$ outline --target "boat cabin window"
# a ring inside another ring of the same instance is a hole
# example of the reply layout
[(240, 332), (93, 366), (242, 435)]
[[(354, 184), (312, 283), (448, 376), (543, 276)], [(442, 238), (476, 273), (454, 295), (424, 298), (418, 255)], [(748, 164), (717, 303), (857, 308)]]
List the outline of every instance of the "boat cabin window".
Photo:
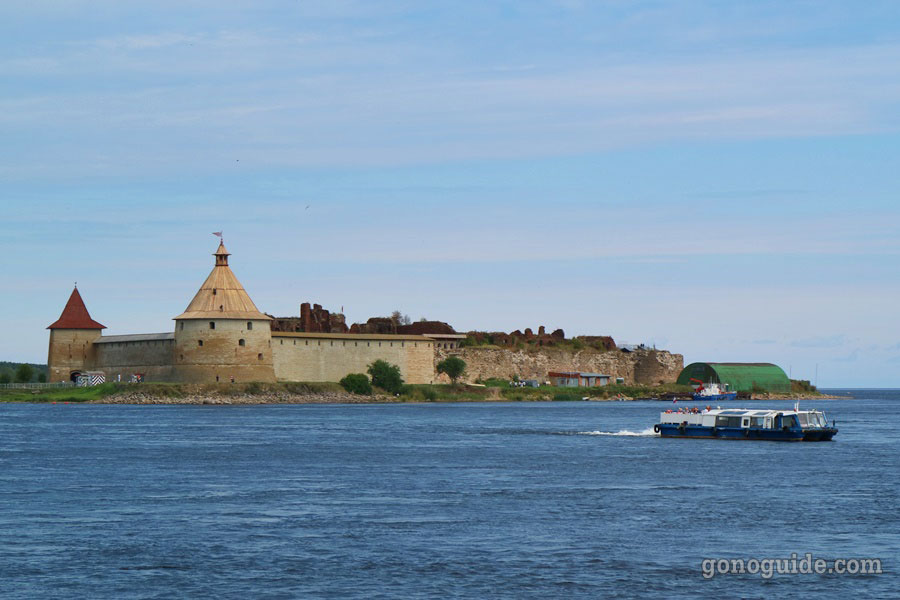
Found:
[(782, 427), (796, 427), (796, 419), (794, 415), (788, 416), (782, 416)]
[(764, 425), (764, 417), (750, 417), (750, 427), (757, 428), (762, 428)]
[(717, 416), (716, 421), (716, 427), (741, 427), (741, 416)]
[(750, 423), (750, 418), (748, 417), (744, 417), (742, 420), (741, 426), (744, 427), (749, 427)]
[(805, 413), (799, 413), (797, 416), (802, 427), (809, 424), (808, 418), (808, 415)]

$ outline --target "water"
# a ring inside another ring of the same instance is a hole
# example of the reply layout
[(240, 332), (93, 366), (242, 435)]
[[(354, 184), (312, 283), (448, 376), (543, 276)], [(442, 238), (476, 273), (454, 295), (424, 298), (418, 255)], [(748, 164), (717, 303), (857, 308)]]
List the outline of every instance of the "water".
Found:
[[(822, 400), (807, 405), (825, 409), (841, 428), (836, 442), (814, 444), (660, 439), (648, 428), (668, 405), (658, 402), (604, 403), (238, 406), (0, 405), (0, 582), (3, 598), (197, 598), (656, 597), (663, 598), (704, 596), (805, 598), (815, 596), (897, 597), (897, 561), (900, 551), (898, 391), (856, 391), (856, 400)], [(826, 558), (881, 557), (886, 574), (861, 576), (813, 575), (721, 575), (706, 581), (700, 573), (703, 558), (788, 558), (792, 552)]]

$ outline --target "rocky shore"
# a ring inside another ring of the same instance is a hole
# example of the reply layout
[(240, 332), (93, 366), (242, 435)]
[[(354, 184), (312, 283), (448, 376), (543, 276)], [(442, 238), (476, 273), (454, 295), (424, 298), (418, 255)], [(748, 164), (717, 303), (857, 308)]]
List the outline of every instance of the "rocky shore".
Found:
[(129, 392), (109, 396), (89, 402), (95, 404), (126, 404), (193, 405), (247, 405), (270, 404), (324, 404), (347, 403), (374, 403), (395, 401), (395, 398), (388, 396), (362, 396), (337, 392), (320, 392), (303, 394), (283, 393), (269, 393), (257, 394), (243, 393), (224, 395), (202, 394), (191, 394), (179, 397), (173, 397), (140, 392)]
[(770, 393), (763, 393), (759, 394), (755, 393), (750, 396), (749, 400), (807, 400), (830, 399), (842, 399), (853, 398), (849, 395), (836, 396), (838, 395), (799, 393), (784, 394)]

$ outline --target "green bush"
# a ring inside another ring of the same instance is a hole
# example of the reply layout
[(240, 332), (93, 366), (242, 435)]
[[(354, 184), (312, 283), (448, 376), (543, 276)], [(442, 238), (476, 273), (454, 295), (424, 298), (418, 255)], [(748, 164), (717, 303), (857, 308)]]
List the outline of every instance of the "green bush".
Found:
[(578, 401), (583, 398), (579, 395), (575, 394), (571, 392), (556, 392), (553, 397), (553, 401)]
[(421, 389), (424, 399), (428, 401), (435, 401), (438, 397), (438, 393), (434, 388), (430, 387), (425, 387)]
[(464, 374), (466, 367), (466, 362), (457, 356), (450, 356), (437, 364), (436, 369), (437, 373), (445, 373), (451, 380), (455, 384), (458, 378)]
[(371, 384), (393, 394), (401, 393), (404, 382), (401, 375), (399, 366), (391, 364), (379, 359), (369, 365), (367, 371), (371, 378)]
[(349, 374), (340, 380), (340, 384), (347, 392), (360, 395), (370, 395), (373, 393), (373, 389), (368, 377), (365, 374), (359, 373)]

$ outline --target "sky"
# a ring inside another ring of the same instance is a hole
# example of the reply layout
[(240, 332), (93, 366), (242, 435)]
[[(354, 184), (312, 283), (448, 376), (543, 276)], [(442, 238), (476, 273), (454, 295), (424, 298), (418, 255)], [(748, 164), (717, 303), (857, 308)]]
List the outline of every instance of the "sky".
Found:
[(0, 360), (46, 362), (48, 332), (76, 282), (90, 312), (111, 334), (168, 332), (212, 267), (217, 231), (223, 230), (233, 269), (261, 310), (279, 316), (297, 315), (304, 300), (345, 312), (350, 323), (394, 311), (448, 322), (458, 330), (564, 329), (567, 335), (611, 335), (619, 343), (647, 343), (679, 353), (689, 362), (775, 362), (796, 379), (808, 379), (822, 387), (900, 387), (900, 2), (792, 1), (489, 0), (473, 2), (413, 0), (289, 2), (41, 0), (0, 6)]

